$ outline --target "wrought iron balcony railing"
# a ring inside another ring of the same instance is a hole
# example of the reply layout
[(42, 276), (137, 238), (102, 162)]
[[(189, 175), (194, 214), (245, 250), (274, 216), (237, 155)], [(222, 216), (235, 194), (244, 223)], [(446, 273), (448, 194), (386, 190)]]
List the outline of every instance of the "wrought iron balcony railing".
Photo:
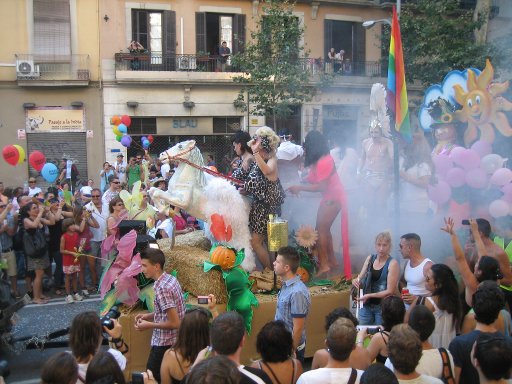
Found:
[(16, 73), (18, 81), (71, 81), (88, 82), (90, 78), (89, 63), (89, 55), (83, 54), (61, 55), (44, 55), (16, 54)]

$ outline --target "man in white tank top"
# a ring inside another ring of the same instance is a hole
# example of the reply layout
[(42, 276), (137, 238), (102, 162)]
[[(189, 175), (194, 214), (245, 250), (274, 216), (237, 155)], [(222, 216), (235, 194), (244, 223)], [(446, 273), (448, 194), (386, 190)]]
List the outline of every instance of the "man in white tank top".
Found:
[(423, 296), (430, 295), (430, 292), (425, 288), (425, 283), (427, 272), (434, 263), (429, 259), (424, 257), (421, 253), (421, 240), (420, 236), (414, 233), (409, 233), (401, 236), (400, 243), (400, 251), (406, 262), (405, 270), (400, 282), (400, 287), (408, 290), (408, 292), (402, 292), (402, 297), (407, 308), (418, 296)]

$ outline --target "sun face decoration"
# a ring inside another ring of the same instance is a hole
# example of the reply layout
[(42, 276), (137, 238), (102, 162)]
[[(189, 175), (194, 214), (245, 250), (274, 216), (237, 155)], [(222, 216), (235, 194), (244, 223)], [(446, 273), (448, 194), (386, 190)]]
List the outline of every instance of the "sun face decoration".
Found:
[(464, 134), (464, 142), (467, 147), (478, 138), (478, 131), (480, 131), (480, 139), (488, 142), (493, 143), (495, 138), (495, 134), (494, 129), (496, 129), (504, 136), (512, 136), (512, 130), (506, 116), (502, 111), (508, 111), (512, 110), (512, 103), (501, 96), (509, 87), (509, 82), (497, 83), (491, 83), (494, 76), (494, 70), (489, 60), (487, 59), (485, 68), (478, 77), (475, 74), (472, 70), (468, 70), (467, 92), (459, 85), (454, 85), (455, 94), (455, 98), (458, 103), (462, 105), (462, 109), (455, 112), (456, 118), (462, 122), (467, 122), (468, 126)]

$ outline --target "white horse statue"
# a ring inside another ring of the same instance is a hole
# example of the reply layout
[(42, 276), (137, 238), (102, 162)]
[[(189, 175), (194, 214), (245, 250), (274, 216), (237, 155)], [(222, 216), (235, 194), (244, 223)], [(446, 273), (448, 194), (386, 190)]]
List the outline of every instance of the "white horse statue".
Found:
[(178, 166), (169, 182), (167, 192), (153, 187), (148, 191), (155, 205), (160, 211), (168, 209), (170, 205), (176, 206), (208, 224), (212, 214), (216, 213), (222, 216), (226, 225), (231, 225), (233, 235), (228, 244), (236, 249), (245, 248), (245, 259), (241, 267), (248, 271), (252, 271), (255, 267), (254, 255), (250, 243), (250, 234), (248, 223), (250, 206), (231, 183), (222, 178), (209, 175), (203, 171), (204, 165), (203, 157), (194, 140), (188, 140), (177, 144), (160, 154), (159, 158), (162, 163), (179, 162)]

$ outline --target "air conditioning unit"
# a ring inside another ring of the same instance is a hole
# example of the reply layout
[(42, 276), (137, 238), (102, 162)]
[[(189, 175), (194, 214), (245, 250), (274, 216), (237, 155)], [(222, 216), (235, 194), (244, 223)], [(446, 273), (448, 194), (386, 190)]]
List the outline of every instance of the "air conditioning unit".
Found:
[(34, 64), (34, 60), (17, 60), (16, 64), (17, 76), (19, 78), (25, 78), (30, 79), (39, 78), (40, 76), (39, 66)]
[(183, 56), (177, 58), (177, 66), (179, 70), (194, 70), (197, 68), (196, 59), (195, 57), (191, 56)]

